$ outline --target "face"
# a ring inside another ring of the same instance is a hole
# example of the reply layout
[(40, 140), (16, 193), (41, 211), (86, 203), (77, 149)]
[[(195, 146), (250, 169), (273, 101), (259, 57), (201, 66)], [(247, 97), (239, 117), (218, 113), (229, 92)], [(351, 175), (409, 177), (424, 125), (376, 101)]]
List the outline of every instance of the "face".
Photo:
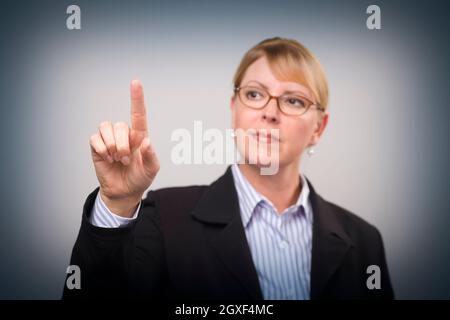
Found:
[[(288, 115), (281, 112), (277, 105), (276, 99), (271, 99), (267, 105), (261, 109), (256, 109), (250, 108), (244, 105), (237, 95), (234, 95), (231, 100), (232, 121), (234, 129), (241, 129), (240, 132), (250, 132), (264, 129), (263, 132), (270, 132), (271, 129), (278, 129), (279, 137), (271, 137), (271, 139), (262, 139), (257, 135), (247, 134), (246, 139), (255, 139), (258, 145), (276, 142), (277, 143), (279, 167), (282, 168), (291, 165), (298, 166), (300, 161), (301, 155), (306, 148), (316, 144), (326, 126), (329, 115), (318, 110), (313, 106), (305, 113), (300, 116)], [(253, 87), (264, 89), (272, 96), (281, 96), (290, 91), (307, 98), (313, 102), (315, 101), (309, 89), (296, 82), (281, 81), (276, 78), (271, 70), (266, 57), (261, 57), (249, 66), (240, 85), (242, 87), (250, 85)], [(239, 148), (247, 164), (252, 156), (248, 149), (240, 148), (237, 142)], [(271, 150), (269, 145), (265, 150)], [(260, 164), (259, 160), (256, 165)]]

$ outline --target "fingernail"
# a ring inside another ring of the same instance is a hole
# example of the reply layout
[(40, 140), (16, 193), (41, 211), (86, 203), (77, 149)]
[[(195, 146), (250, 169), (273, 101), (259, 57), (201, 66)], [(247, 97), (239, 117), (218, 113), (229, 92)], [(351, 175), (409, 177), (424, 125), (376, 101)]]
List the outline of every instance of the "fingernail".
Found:
[(114, 156), (114, 160), (117, 161), (121, 160), (120, 159), (117, 153), (116, 153), (112, 156)]
[(112, 163), (113, 163), (113, 158), (109, 155), (107, 155), (107, 162)]
[(130, 161), (129, 157), (127, 156), (123, 156), (121, 160), (124, 165), (129, 165)]

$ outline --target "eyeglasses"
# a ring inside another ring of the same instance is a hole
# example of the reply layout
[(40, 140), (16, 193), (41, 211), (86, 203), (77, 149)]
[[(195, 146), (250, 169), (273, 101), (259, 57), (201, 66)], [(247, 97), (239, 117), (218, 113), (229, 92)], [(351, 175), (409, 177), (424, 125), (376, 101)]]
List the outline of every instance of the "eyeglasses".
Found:
[(254, 86), (245, 86), (241, 87), (235, 87), (234, 91), (238, 96), (241, 102), (246, 106), (255, 109), (262, 109), (267, 106), (267, 105), (272, 98), (276, 99), (279, 110), (283, 113), (287, 115), (300, 116), (304, 114), (313, 106), (320, 111), (326, 111), (323, 107), (310, 101), (309, 99), (296, 93), (291, 93), (278, 96), (273, 96), (268, 93), (267, 90)]

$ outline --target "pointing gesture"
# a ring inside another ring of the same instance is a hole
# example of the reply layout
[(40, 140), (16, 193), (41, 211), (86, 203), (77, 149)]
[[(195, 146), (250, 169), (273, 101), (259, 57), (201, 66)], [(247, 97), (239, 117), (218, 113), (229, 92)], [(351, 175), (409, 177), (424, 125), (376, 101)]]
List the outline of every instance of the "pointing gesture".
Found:
[(146, 189), (150, 186), (159, 170), (159, 162), (149, 140), (147, 120), (142, 83), (138, 80), (132, 80), (130, 89), (131, 101), (131, 129), (126, 122), (118, 122), (114, 124), (108, 121), (102, 122), (99, 126), (99, 132), (91, 136), (90, 140), (91, 152), (96, 173), (100, 186), (100, 196), (111, 211), (116, 214), (126, 217), (131, 217)]
[(140, 139), (148, 135), (148, 128), (147, 123), (146, 110), (144, 100), (143, 88), (139, 80), (133, 80), (131, 84), (130, 92), (131, 98), (131, 125), (132, 131), (131, 144), (133, 147), (137, 145)]

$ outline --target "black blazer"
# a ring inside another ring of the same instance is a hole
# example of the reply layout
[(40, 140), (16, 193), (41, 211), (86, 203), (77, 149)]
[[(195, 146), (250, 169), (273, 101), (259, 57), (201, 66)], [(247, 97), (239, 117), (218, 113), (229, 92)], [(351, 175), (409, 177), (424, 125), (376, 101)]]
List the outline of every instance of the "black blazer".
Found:
[[(230, 166), (224, 175), (208, 186), (196, 186), (167, 188), (149, 192), (143, 202), (137, 219), (128, 227), (111, 229), (95, 227), (88, 220), (99, 188), (91, 193), (85, 202), (80, 231), (72, 252), (71, 265), (78, 265), (81, 270), (81, 289), (64, 289), (63, 298), (128, 297), (199, 299), (263, 299), (257, 275), (240, 217), (238, 199)], [(367, 299), (372, 298), (393, 299), (393, 293), (388, 272), (381, 235), (376, 228), (344, 209), (328, 202), (318, 195), (308, 180), (313, 214), (312, 258), (311, 275), (311, 299)], [(381, 271), (381, 289), (368, 289), (366, 283), (368, 276), (366, 270), (369, 265), (378, 265)]]

